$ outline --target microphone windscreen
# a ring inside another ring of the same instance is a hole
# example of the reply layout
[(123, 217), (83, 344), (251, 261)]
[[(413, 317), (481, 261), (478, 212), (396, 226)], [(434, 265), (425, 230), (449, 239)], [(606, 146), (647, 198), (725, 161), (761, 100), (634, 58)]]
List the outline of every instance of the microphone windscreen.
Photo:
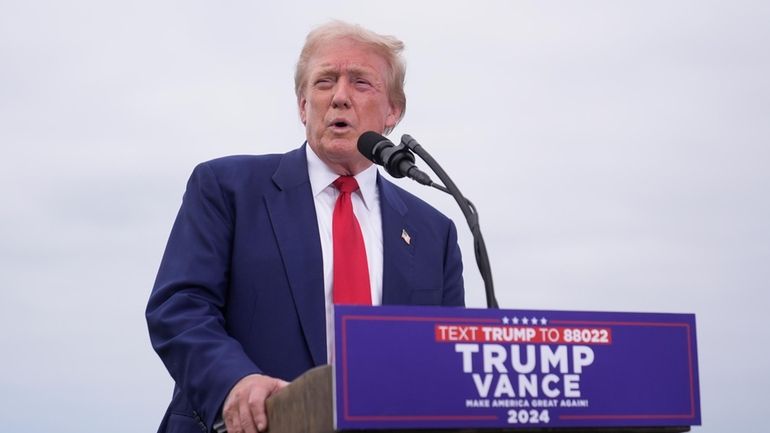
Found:
[(382, 162), (376, 160), (376, 156), (374, 154), (374, 150), (376, 145), (381, 142), (384, 141), (388, 142), (387, 138), (373, 131), (367, 131), (362, 134), (359, 138), (357, 142), (357, 147), (360, 153), (364, 155), (368, 159), (376, 163), (381, 164)]

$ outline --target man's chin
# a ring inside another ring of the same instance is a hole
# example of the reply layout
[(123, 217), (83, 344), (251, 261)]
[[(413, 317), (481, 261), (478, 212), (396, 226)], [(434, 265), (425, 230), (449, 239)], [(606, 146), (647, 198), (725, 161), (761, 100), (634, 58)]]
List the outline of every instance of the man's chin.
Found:
[(358, 154), (357, 143), (358, 136), (346, 136), (344, 137), (335, 137), (322, 141), (322, 147), (324, 147), (327, 152), (334, 154), (349, 154), (351, 153)]

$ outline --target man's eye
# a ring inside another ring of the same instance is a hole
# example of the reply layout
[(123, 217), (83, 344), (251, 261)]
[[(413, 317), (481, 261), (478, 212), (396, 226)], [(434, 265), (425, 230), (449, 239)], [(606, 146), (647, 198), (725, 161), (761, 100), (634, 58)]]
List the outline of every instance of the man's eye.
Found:
[(362, 89), (367, 89), (372, 87), (372, 85), (370, 81), (365, 79), (355, 79), (354, 84), (357, 88)]
[(320, 78), (315, 81), (315, 86), (320, 87), (328, 87), (332, 85), (334, 81), (330, 78)]

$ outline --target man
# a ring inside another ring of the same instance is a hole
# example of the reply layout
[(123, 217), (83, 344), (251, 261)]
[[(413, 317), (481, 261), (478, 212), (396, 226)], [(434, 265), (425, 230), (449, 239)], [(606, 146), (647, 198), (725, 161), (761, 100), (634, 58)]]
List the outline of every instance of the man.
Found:
[(307, 145), (282, 155), (227, 157), (200, 164), (193, 172), (166, 249), (146, 313), (153, 346), (176, 382), (173, 399), (160, 427), (159, 432), (206, 432), (222, 416), (229, 433), (265, 431), (267, 421), (263, 401), (307, 369), (330, 361), (333, 303), (380, 304), (464, 305), (462, 266), (453, 222), (428, 205), (384, 179), (356, 149), (358, 136), (369, 129), (383, 134), (392, 130), (404, 114), (402, 43), (393, 37), (379, 35), (357, 26), (335, 21), (310, 32), (296, 68), (295, 82), (300, 118), (306, 129)]

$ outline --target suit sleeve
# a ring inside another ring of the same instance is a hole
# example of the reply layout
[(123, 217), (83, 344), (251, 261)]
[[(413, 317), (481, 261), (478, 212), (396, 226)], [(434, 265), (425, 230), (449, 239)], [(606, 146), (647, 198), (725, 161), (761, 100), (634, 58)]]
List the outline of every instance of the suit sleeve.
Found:
[(210, 430), (220, 414), (223, 401), (236, 382), (244, 376), (261, 372), (243, 350), (241, 344), (227, 333), (223, 313), (228, 292), (234, 219), (233, 210), (228, 203), (212, 168), (205, 163), (196, 167), (188, 183), (181, 207), (173, 227), (147, 308), (146, 314), (152, 345), (164, 363), (170, 374), (188, 397), (193, 409)]
[(458, 243), (456, 227), (450, 219), (448, 231), (447, 242), (445, 249), (444, 270), (444, 290), (442, 298), (442, 305), (447, 306), (464, 306), (465, 302), (464, 298), (463, 267), (461, 254)]

